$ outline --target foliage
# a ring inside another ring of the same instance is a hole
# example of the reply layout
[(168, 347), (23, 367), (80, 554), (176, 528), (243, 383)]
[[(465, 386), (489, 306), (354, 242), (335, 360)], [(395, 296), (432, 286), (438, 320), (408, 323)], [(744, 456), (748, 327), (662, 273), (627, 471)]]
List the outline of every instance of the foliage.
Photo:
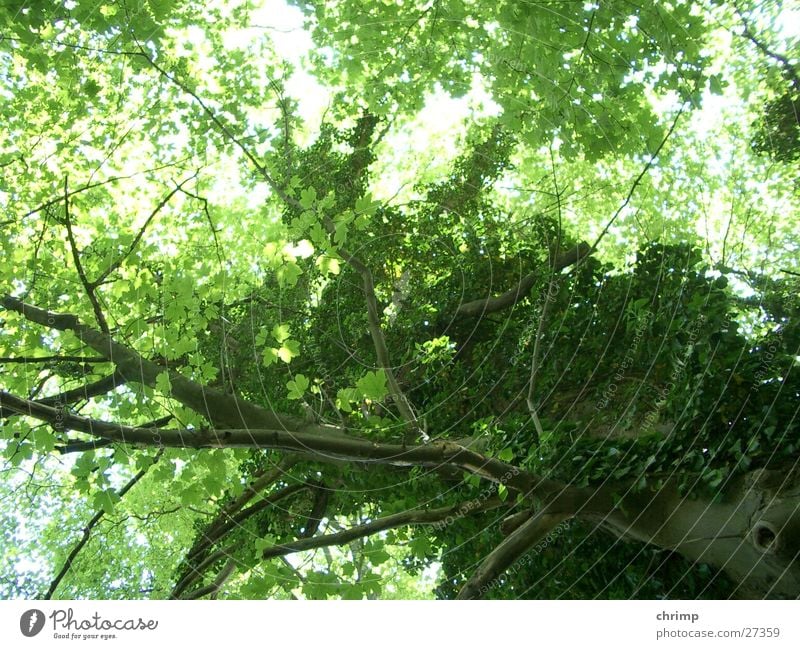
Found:
[[(6, 597), (453, 598), (489, 553), (503, 544), (505, 519), (540, 507), (539, 494), (518, 486), (532, 475), (576, 492), (654, 493), (673, 480), (688, 498), (722, 501), (754, 469), (792, 465), (798, 458), (798, 324), (796, 91), (787, 68), (792, 41), (775, 27), (780, 6), (681, 1), (639, 7), (625, 2), (582, 3), (360, 2), (333, 0), (283, 3), (73, 0), (0, 5), (1, 169), (0, 310), (1, 594)], [(596, 522), (577, 517), (559, 525), (487, 588), (489, 597), (727, 597), (737, 585), (718, 570), (657, 546), (615, 537)], [(278, 31), (258, 28), (277, 12), (314, 46), (300, 56)], [(463, 313), (468, 304), (482, 306), (477, 318)]]

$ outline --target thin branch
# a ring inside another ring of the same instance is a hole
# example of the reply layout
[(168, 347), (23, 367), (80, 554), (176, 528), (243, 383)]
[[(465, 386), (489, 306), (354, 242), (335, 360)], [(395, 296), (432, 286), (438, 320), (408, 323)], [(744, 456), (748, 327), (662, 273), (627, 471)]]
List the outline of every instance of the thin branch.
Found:
[[(337, 252), (362, 276), (364, 296), (367, 304), (368, 326), (375, 350), (379, 367), (384, 370), (387, 380), (388, 390), (402, 418), (426, 443), (430, 438), (420, 425), (409, 400), (404, 393), (399, 384), (394, 373), (390, 359), (388, 348), (382, 328), (375, 291), (373, 275), (370, 270), (361, 260), (340, 247)], [(333, 232), (334, 227), (330, 219), (325, 218), (326, 226), (329, 232)]]
[[(540, 278), (540, 271), (533, 271), (522, 278), (515, 287), (496, 297), (484, 298), (461, 304), (456, 311), (456, 317), (479, 317), (511, 307), (528, 295), (531, 289)], [(578, 263), (593, 252), (588, 244), (581, 242), (575, 247), (556, 256), (552, 264), (553, 271), (557, 272)]]
[[(66, 405), (77, 401), (86, 400), (106, 393), (125, 383), (125, 381), (121, 374), (115, 372), (110, 375), (92, 383), (83, 385), (79, 387), (51, 396), (35, 400), (37, 403), (62, 408)], [(0, 408), (0, 417), (8, 417), (13, 415), (5, 413)]]
[(309, 485), (302, 483), (296, 483), (282, 488), (272, 493), (255, 503), (233, 515), (218, 525), (207, 530), (202, 536), (201, 540), (187, 557), (188, 562), (193, 560), (233, 529), (240, 526), (250, 517), (284, 499), (309, 487)]
[[(539, 351), (542, 338), (549, 311), (550, 304), (558, 290), (558, 285), (555, 268), (551, 268), (547, 289), (541, 309), (531, 357), (531, 364), (526, 403), (534, 426), (535, 432), (533, 442), (538, 445), (542, 439), (544, 434), (542, 426), (537, 413), (538, 407), (535, 401), (535, 388), (539, 365)], [(558, 186), (554, 153), (551, 145), (550, 152), (554, 189), (557, 204), (558, 226), (558, 233), (553, 257), (557, 258), (560, 252), (562, 233), (562, 221), (561, 192)], [(584, 47), (588, 41), (588, 33)]]
[(497, 546), (492, 551), (473, 575), (462, 588), (458, 594), (457, 599), (475, 599), (481, 597), (488, 589), (493, 581), (497, 578), (544, 536), (550, 532), (553, 528), (569, 517), (564, 514), (556, 514), (540, 513), (534, 515), (526, 522), (521, 525)]
[(298, 200), (290, 197), (270, 174), (266, 168), (242, 141), (234, 135), (232, 131), (200, 97), (200, 96), (177, 78), (169, 73), (152, 59), (140, 44), (140, 51), (136, 54), (143, 58), (158, 72), (166, 79), (191, 97), (199, 106), (225, 138), (236, 146), (254, 166), (257, 171), (267, 182), (283, 202), (296, 208), (304, 209)]
[[(410, 401), (405, 394), (395, 376), (384, 334), (375, 290), (374, 277), (371, 270), (363, 260), (341, 247), (337, 247), (338, 252), (351, 267), (358, 272), (362, 279), (364, 293), (367, 309), (368, 327), (375, 351), (378, 365), (383, 370), (387, 380), (388, 391), (401, 417), (416, 435), (426, 442), (430, 439), (419, 423)], [(369, 158), (361, 154), (370, 147), (377, 119), (373, 116), (367, 113), (358, 120), (357, 138), (351, 143), (354, 149), (354, 153), (350, 160), (350, 168), (355, 180), (365, 172)], [(328, 216), (323, 216), (323, 225), (335, 242), (336, 227)]]
[(304, 524), (298, 538), (309, 538), (314, 536), (318, 530), (326, 512), (331, 492), (321, 481), (313, 486), (314, 495), (314, 499), (310, 513)]
[(85, 385), (51, 396), (39, 399), (38, 402), (47, 405), (67, 404), (82, 400), (87, 400), (91, 398), (105, 394), (125, 384), (124, 377), (116, 371), (106, 377)]
[(291, 179), (293, 163), (292, 154), (292, 139), (291, 124), (287, 100), (281, 88), (276, 81), (270, 81), (270, 86), (276, 94), (278, 105), (283, 119), (284, 153), (285, 163), (284, 182), (288, 184)]
[[(281, 557), (281, 561), (293, 574), (300, 584), (305, 584), (307, 580), (293, 564), (285, 557)], [(298, 599), (294, 594), (290, 593), (291, 599)]]
[[(353, 256), (340, 249), (340, 253), (351, 263), (362, 276), (368, 306), (369, 326), (380, 365), (386, 373), (389, 390), (401, 415), (426, 442), (429, 438), (418, 424), (417, 418), (407, 398), (401, 389), (390, 364), (388, 352), (380, 325), (372, 275), (368, 268)], [(152, 60), (142, 48), (140, 54), (166, 79), (192, 97), (227, 140), (238, 147), (284, 203), (296, 209), (304, 209), (298, 200), (290, 196), (269, 173), (266, 168), (233, 132), (199, 96), (199, 95)], [(326, 218), (326, 226), (331, 233), (334, 225)]]
[(200, 202), (202, 206), (204, 214), (208, 223), (214, 240), (215, 250), (220, 266), (224, 263), (219, 242), (217, 235), (219, 231), (215, 226), (208, 207), (208, 201), (206, 198), (183, 189), (181, 189), (182, 193)]
[(181, 575), (168, 599), (178, 599), (185, 590), (203, 576), (207, 569), (221, 559), (227, 557), (231, 557), (239, 545), (238, 543), (233, 543), (218, 550), (208, 556), (195, 566), (191, 566)]
[[(255, 480), (246, 488), (240, 496), (224, 506), (218, 515), (207, 527), (207, 531), (203, 535), (204, 539), (230, 522), (235, 514), (244, 508), (246, 504), (262, 491), (284, 476), (290, 468), (298, 461), (294, 458), (284, 458), (271, 470), (264, 469), (260, 474), (254, 476)], [(191, 557), (199, 553), (198, 543), (187, 553), (187, 557)]]
[[(352, 255), (340, 249), (340, 253), (362, 276), (368, 308), (369, 326), (380, 365), (386, 374), (389, 391), (403, 419), (413, 427), (426, 442), (429, 438), (420, 427), (409, 401), (400, 387), (393, 372), (380, 323), (374, 289), (374, 281), (371, 273), (367, 267)], [(227, 140), (238, 147), (284, 203), (296, 209), (304, 209), (298, 200), (290, 196), (277, 182), (249, 149), (233, 133), (196, 93), (153, 61), (142, 48), (141, 55), (149, 61), (150, 65), (164, 77), (192, 97)], [(332, 234), (333, 224), (326, 218), (326, 226)]]
[(170, 597), (174, 599), (179, 597), (187, 588), (201, 577), (207, 568), (214, 564), (220, 557), (221, 551), (224, 557), (236, 548), (236, 544), (205, 557), (204, 554), (234, 528), (242, 525), (247, 519), (282, 500), (307, 488), (308, 484), (298, 483), (278, 490), (248, 508), (243, 510), (220, 526), (205, 533), (192, 549), (185, 559), (187, 565), (184, 571), (178, 579)]
[(52, 210), (55, 209), (51, 207), (46, 210), (44, 216), (41, 220), (41, 227), (35, 243), (31, 263), (31, 280), (27, 282), (28, 286), (25, 294), (26, 296), (35, 289), (38, 277), (39, 257), (43, 242), (48, 230), (48, 225), (49, 221), (52, 217)]
[(684, 110), (685, 104), (679, 109), (668, 131), (635, 180), (623, 202), (612, 217), (594, 243), (591, 247), (589, 255), (596, 251), (599, 244), (623, 210), (627, 207), (635, 191), (647, 173), (652, 167), (657, 157), (662, 149), (673, 133)]
[(119, 268), (134, 250), (144, 235), (146, 230), (154, 218), (176, 193), (182, 190), (183, 185), (196, 178), (197, 173), (194, 174), (180, 183), (165, 196), (162, 199), (151, 212), (129, 246), (126, 252), (108, 266), (90, 285), (94, 288), (100, 286), (110, 274)]
[[(89, 182), (78, 189), (71, 190), (68, 195), (70, 198), (78, 194), (104, 185), (134, 178), (138, 176), (159, 171), (165, 168), (176, 166), (180, 163), (188, 159), (188, 157), (173, 163), (169, 163), (131, 174), (127, 175), (110, 177), (104, 180), (93, 183)], [(64, 196), (62, 195), (43, 203), (23, 214), (22, 218), (29, 216), (58, 204), (64, 200)]]
[[(67, 454), (75, 452), (81, 452), (92, 451), (115, 444), (113, 440), (98, 438), (99, 439), (86, 441), (72, 440), (68, 440), (64, 445), (57, 445), (53, 448), (61, 454)], [(174, 418), (171, 414), (166, 416), (140, 425), (143, 427), (154, 428), (159, 428), (166, 425)]]
[(0, 357), (0, 364), (44, 363), (61, 362), (67, 362), (83, 364), (90, 363), (109, 363), (108, 359), (103, 357), (65, 356), (54, 355), (52, 356), (28, 356), (6, 357)]
[(552, 294), (552, 290), (558, 286), (553, 273), (549, 282), (542, 306), (534, 342), (531, 361), (531, 365), (528, 389), (526, 400), (527, 407), (535, 427), (535, 442), (537, 446), (543, 437), (543, 430), (537, 412), (537, 406), (535, 402), (535, 390), (538, 368), (540, 342), (543, 336), (544, 326), (547, 319), (550, 304), (553, 299)]
[(74, 263), (81, 283), (91, 303), (100, 330), (105, 333), (109, 333), (109, 328), (101, 307), (95, 293), (95, 287), (88, 279), (80, 259), (80, 255), (74, 238), (69, 208), (68, 176), (65, 173), (64, 182), (64, 216), (68, 239)]
[(790, 81), (795, 91), (800, 91), (800, 77), (797, 70), (787, 57), (772, 50), (760, 39), (754, 33), (744, 15), (738, 7), (734, 5), (734, 8), (741, 21), (743, 29), (742, 35), (750, 41), (759, 50), (768, 57), (778, 62), (784, 74)]
[(98, 440), (82, 441), (69, 440), (64, 445), (56, 445), (54, 449), (63, 455), (71, 453), (92, 451), (112, 445), (114, 443), (112, 440), (104, 439), (96, 439)]
[[(92, 531), (101, 520), (105, 514), (105, 509), (98, 510), (83, 530), (82, 537), (72, 549), (59, 572), (51, 583), (47, 591), (42, 598), (46, 600), (51, 599), (55, 591), (71, 568), (74, 561), (77, 556), (89, 540)], [(124, 497), (144, 476), (152, 465), (159, 461), (163, 453), (163, 449), (159, 449), (150, 465), (142, 469), (138, 472), (119, 490), (118, 494), (119, 498)]]
[(351, 543), (356, 540), (390, 529), (417, 524), (433, 524), (445, 521), (450, 517), (463, 516), (465, 511), (472, 513), (482, 512), (502, 506), (504, 502), (498, 498), (490, 498), (473, 504), (460, 503), (453, 506), (434, 509), (424, 509), (408, 510), (371, 521), (362, 525), (356, 526), (340, 532), (311, 538), (300, 539), (290, 543), (276, 545), (265, 549), (262, 554), (262, 559), (268, 559), (307, 550)]

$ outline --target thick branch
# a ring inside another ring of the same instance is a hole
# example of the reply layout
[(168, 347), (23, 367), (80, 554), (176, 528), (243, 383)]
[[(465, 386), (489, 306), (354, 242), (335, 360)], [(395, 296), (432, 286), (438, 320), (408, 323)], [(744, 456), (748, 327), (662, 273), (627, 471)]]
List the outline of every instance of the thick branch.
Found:
[(458, 595), (458, 599), (477, 599), (488, 590), (491, 583), (497, 578), (544, 536), (550, 532), (553, 528), (569, 516), (562, 514), (552, 514), (542, 513), (533, 516), (514, 531), (490, 553), (478, 569), (462, 588)]
[[(185, 406), (204, 416), (216, 427), (234, 426), (274, 427), (288, 430), (300, 429), (311, 430), (319, 427), (287, 415), (279, 415), (229, 394), (203, 386), (173, 371), (168, 373), (172, 389), (170, 395)], [(53, 313), (25, 303), (16, 298), (6, 295), (0, 298), (0, 305), (9, 310), (17, 312), (30, 321), (47, 327), (63, 331), (71, 330), (87, 345), (116, 365), (118, 374), (126, 381), (137, 382), (155, 388), (157, 376), (168, 370), (146, 359), (130, 348), (114, 341), (111, 336), (82, 324), (75, 315)]]
[(224, 584), (231, 576), (236, 566), (236, 562), (230, 558), (216, 577), (213, 582), (192, 592), (183, 599), (194, 600), (207, 595), (215, 596)]
[[(534, 271), (523, 277), (515, 287), (498, 296), (480, 299), (465, 303), (459, 306), (456, 312), (456, 317), (476, 317), (506, 309), (516, 304), (522, 299), (527, 296), (531, 289), (540, 278), (540, 271)], [(575, 247), (566, 251), (558, 256), (553, 262), (553, 272), (557, 272), (575, 264), (589, 254), (591, 250), (588, 244), (582, 242)]]
[(331, 462), (339, 460), (364, 461), (397, 466), (425, 466), (440, 469), (448, 466), (469, 472), (522, 493), (561, 494), (571, 490), (559, 482), (541, 477), (496, 459), (487, 457), (453, 442), (445, 441), (424, 445), (386, 444), (350, 435), (337, 434), (338, 428), (331, 427), (332, 433), (326, 433), (324, 425), (311, 432), (300, 430), (292, 431), (263, 428), (233, 429), (167, 429), (132, 427), (79, 416), (31, 401), (0, 391), (0, 406), (47, 422), (61, 430), (71, 429), (123, 443), (160, 447), (191, 448), (268, 448), (306, 453), (318, 461)]
[(302, 530), (299, 535), (300, 538), (308, 538), (313, 537), (316, 533), (326, 512), (331, 492), (325, 485), (320, 482), (313, 486), (314, 492), (314, 499), (311, 510), (308, 517), (303, 526)]

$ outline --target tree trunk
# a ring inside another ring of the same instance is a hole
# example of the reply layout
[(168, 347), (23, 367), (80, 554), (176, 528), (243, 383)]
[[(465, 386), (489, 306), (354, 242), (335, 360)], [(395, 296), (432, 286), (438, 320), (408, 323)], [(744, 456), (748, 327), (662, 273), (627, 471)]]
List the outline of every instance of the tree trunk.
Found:
[(800, 592), (800, 472), (793, 470), (755, 470), (731, 482), (723, 489), (723, 498), (715, 500), (709, 497), (690, 498), (680, 494), (675, 482), (669, 482), (657, 492), (649, 491), (626, 496), (612, 514), (601, 519), (591, 516), (622, 538), (635, 539), (675, 551), (690, 559), (721, 569), (740, 585), (732, 596), (744, 598), (799, 598)]

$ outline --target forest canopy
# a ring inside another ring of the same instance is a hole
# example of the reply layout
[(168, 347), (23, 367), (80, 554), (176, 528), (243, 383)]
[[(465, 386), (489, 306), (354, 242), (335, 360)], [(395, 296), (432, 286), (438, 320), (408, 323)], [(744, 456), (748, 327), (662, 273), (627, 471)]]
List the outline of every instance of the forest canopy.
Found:
[(0, 578), (2, 598), (198, 599), (453, 598), (797, 598), (800, 594), (800, 378), (800, 226), (798, 8), (748, 0), (597, 1), (319, 0), (3, 0), (0, 7)]

